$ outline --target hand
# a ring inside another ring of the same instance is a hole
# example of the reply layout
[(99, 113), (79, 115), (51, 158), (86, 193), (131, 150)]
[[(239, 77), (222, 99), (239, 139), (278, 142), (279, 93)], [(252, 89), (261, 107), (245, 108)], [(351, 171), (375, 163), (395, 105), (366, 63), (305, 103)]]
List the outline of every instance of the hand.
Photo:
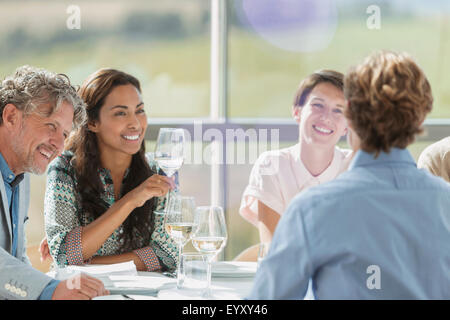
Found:
[(125, 195), (126, 199), (132, 202), (134, 207), (141, 207), (145, 202), (153, 197), (158, 197), (165, 196), (169, 191), (174, 189), (175, 187), (174, 177), (168, 178), (170, 177), (154, 174), (143, 182), (137, 187)]
[(52, 300), (89, 300), (95, 297), (105, 295), (109, 295), (109, 291), (105, 289), (103, 283), (99, 280), (95, 278), (89, 276), (85, 274), (79, 274), (75, 276), (59, 283), (56, 288), (52, 296)]
[(49, 250), (47, 239), (48, 238), (44, 237), (41, 242), (38, 250), (40, 254), (40, 259), (41, 263), (48, 259), (53, 260)]

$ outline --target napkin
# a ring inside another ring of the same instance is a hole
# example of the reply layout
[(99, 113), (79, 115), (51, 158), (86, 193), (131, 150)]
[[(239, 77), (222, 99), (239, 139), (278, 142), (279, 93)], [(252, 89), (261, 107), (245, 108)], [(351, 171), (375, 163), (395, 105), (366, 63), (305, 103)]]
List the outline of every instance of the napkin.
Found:
[(97, 278), (105, 278), (111, 275), (120, 275), (137, 276), (137, 271), (136, 266), (132, 260), (127, 262), (105, 265), (88, 265), (78, 266), (72, 265), (65, 268), (58, 268), (56, 272), (55, 278), (58, 280), (65, 280), (75, 275), (80, 273), (84, 273)]

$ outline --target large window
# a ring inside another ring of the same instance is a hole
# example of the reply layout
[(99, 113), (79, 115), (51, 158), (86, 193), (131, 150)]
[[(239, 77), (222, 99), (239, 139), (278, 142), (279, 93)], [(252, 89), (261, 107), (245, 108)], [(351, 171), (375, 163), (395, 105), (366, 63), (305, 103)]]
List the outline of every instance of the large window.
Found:
[(361, 61), (367, 55), (375, 50), (385, 50), (406, 51), (414, 57), (425, 71), (432, 85), (436, 104), (430, 117), (437, 118), (450, 118), (450, 78), (445, 71), (450, 70), (450, 3), (445, 0), (422, 1), (390, 0), (311, 0), (288, 1), (254, 0), (233, 0), (229, 2), (229, 61), (228, 65), (229, 89), (229, 116), (234, 117), (290, 117), (290, 108), (294, 93), (301, 79), (316, 70), (326, 68), (344, 72), (352, 65)]
[(10, 74), (18, 66), (25, 64), (35, 65), (67, 74), (75, 84), (79, 84), (91, 73), (99, 68), (110, 67), (126, 71), (138, 77), (142, 84), (144, 96), (150, 117), (190, 117), (207, 116), (209, 112), (209, 56), (210, 6), (208, 1), (198, 0), (181, 1), (173, 0), (157, 1), (135, 0), (78, 0), (74, 1), (60, 0), (9, 0), (0, 2), (0, 18), (2, 22), (0, 54), (1, 61), (0, 70), (1, 75)]

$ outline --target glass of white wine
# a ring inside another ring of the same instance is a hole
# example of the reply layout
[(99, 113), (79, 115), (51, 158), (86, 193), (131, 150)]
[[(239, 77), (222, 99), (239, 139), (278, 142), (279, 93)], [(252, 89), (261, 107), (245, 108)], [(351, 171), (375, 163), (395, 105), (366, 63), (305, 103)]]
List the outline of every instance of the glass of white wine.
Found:
[(205, 293), (205, 297), (211, 297), (211, 284), (212, 262), (215, 256), (225, 247), (227, 240), (227, 229), (223, 209), (218, 206), (202, 206), (195, 209), (195, 218), (196, 230), (192, 238), (192, 243), (195, 249), (207, 257), (207, 287)]
[[(155, 148), (154, 159), (165, 174), (169, 177), (173, 176), (182, 166), (184, 158), (184, 151), (185, 137), (183, 129), (175, 128), (160, 128)], [(166, 197), (166, 212), (170, 199), (170, 191)]]
[(160, 128), (156, 144), (154, 157), (160, 167), (169, 178), (176, 173), (181, 167), (183, 163), (184, 157), (184, 149), (185, 139), (184, 130), (179, 128)]
[[(195, 198), (186, 196), (176, 195), (171, 197), (170, 202), (168, 205), (164, 218), (164, 228), (171, 238), (177, 243), (179, 252), (178, 256), (180, 260), (184, 245), (190, 240), (193, 233), (196, 229), (196, 225), (194, 220), (195, 208)], [(176, 275), (177, 275), (177, 286), (180, 287), (180, 263), (178, 263)]]

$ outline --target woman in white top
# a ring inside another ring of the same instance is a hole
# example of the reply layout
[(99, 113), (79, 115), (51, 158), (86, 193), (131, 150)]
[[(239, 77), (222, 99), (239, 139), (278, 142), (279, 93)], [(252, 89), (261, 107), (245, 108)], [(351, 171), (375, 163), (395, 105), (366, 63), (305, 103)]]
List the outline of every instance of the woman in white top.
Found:
[[(248, 185), (243, 194), (240, 210), (240, 214), (259, 229), (261, 243), (266, 243), (271, 241), (275, 228), (281, 216), (293, 198), (300, 192), (308, 188), (334, 179), (342, 172), (346, 170), (351, 158), (351, 151), (338, 148), (336, 145), (340, 138), (347, 133), (347, 124), (343, 112), (345, 101), (343, 90), (343, 74), (329, 70), (321, 70), (312, 74), (302, 81), (296, 93), (292, 109), (293, 118), (299, 125), (299, 143), (289, 148), (261, 153), (251, 172)], [(250, 250), (250, 256), (245, 252), (235, 259), (242, 260), (256, 260), (255, 250)]]

